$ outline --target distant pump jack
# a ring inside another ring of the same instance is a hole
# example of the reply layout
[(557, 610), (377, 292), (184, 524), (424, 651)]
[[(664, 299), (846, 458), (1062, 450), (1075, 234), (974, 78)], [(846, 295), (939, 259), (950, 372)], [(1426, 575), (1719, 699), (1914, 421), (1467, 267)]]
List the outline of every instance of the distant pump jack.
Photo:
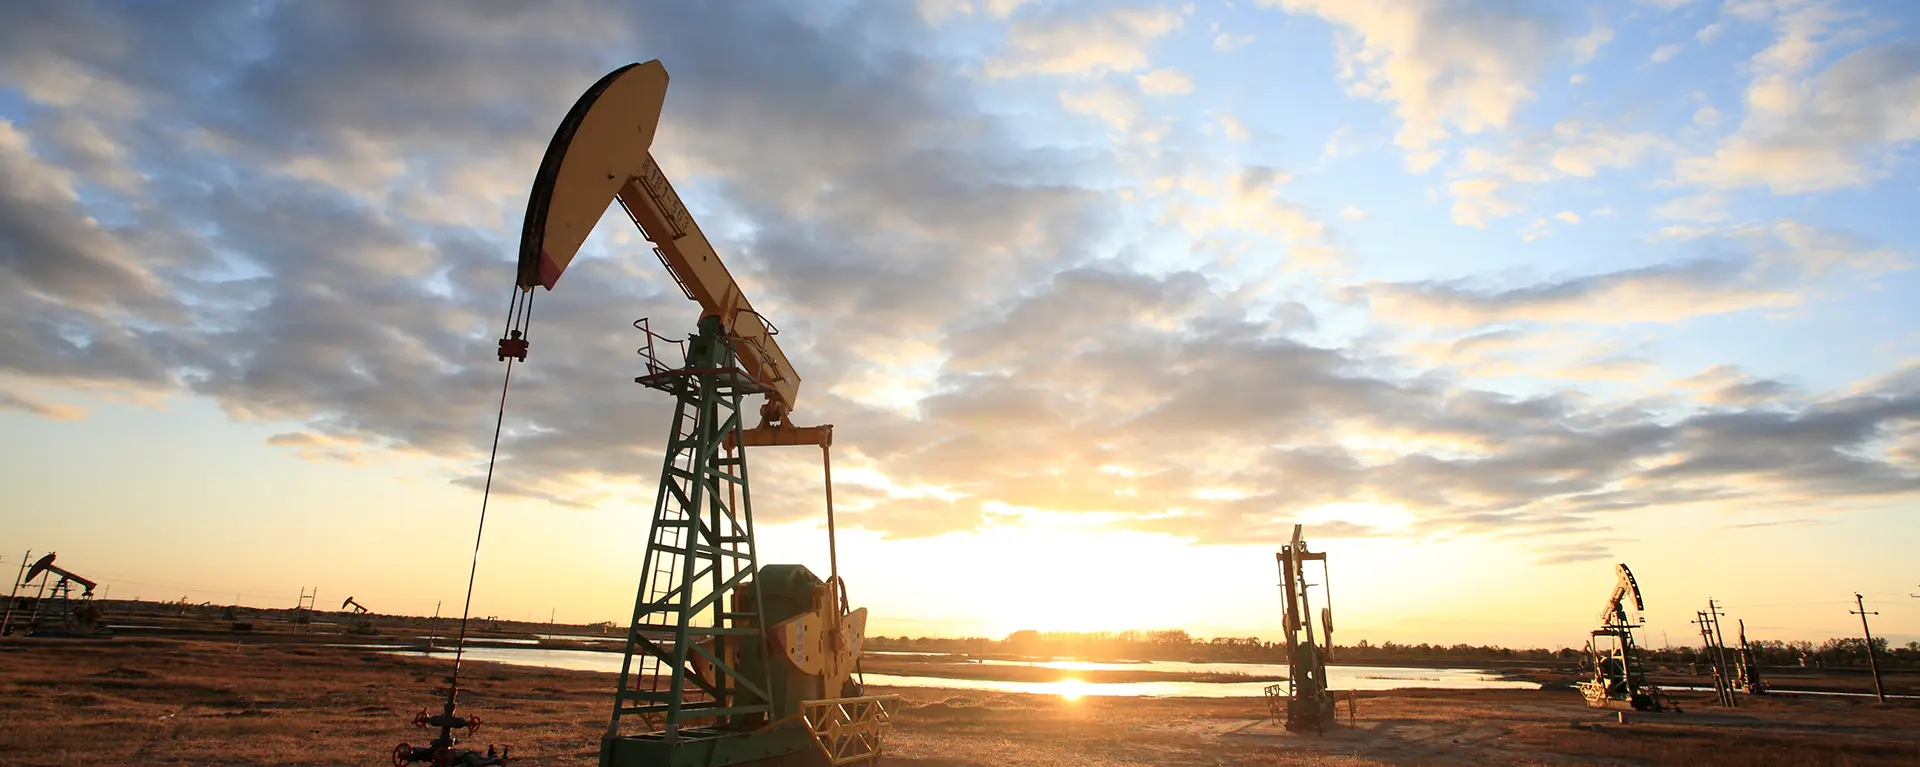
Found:
[(349, 633), (367, 635), (374, 635), (378, 633), (371, 618), (372, 611), (356, 601), (353, 597), (349, 596), (343, 602), (341, 606), (342, 610), (351, 610), (352, 616), (349, 620), (343, 622), (345, 631)]
[[(18, 583), (19, 587), (29, 586), (39, 581), (39, 590), (32, 599), (30, 612), (25, 619), (29, 635), (44, 637), (111, 637), (112, 631), (99, 625), (101, 615), (100, 608), (93, 600), (97, 583), (54, 564), (56, 554), (48, 553), (33, 563)], [(7, 617), (0, 621), (7, 633), (11, 633), (16, 611), (10, 601)], [(71, 595), (72, 586), (78, 584), (83, 592), (77, 599)]]
[[(1289, 676), (1284, 689), (1278, 684), (1266, 688), (1270, 709), (1276, 718), (1282, 718), (1287, 730), (1324, 732), (1325, 726), (1336, 723), (1337, 711), (1333, 692), (1328, 688), (1327, 665), (1333, 648), (1330, 585), (1326, 553), (1309, 552), (1302, 536), (1302, 526), (1295, 524), (1291, 541), (1276, 554), (1284, 600), (1284, 626), (1286, 635)], [(1323, 578), (1322, 588), (1328, 602), (1319, 613), (1323, 631), (1320, 637), (1315, 636), (1311, 611), (1305, 565), (1309, 561), (1320, 562)]]
[[(1644, 602), (1637, 582), (1629, 568), (1622, 562), (1616, 566), (1616, 585), (1606, 602), (1600, 615), (1601, 626), (1592, 631), (1587, 645), (1590, 677), (1577, 685), (1590, 707), (1624, 710), (1663, 711), (1663, 693), (1647, 681), (1641, 649), (1631, 633), (1644, 623)], [(1629, 615), (1628, 600), (1632, 600), (1632, 616)]]

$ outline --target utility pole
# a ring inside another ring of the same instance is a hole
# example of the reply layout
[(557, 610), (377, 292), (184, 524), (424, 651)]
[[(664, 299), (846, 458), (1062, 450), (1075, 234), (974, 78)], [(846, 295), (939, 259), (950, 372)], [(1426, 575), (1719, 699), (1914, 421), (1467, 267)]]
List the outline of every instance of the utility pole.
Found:
[[(1718, 662), (1723, 670), (1731, 670), (1726, 655), (1724, 635), (1721, 629), (1719, 619), (1724, 613), (1720, 611), (1715, 600), (1710, 599), (1708, 614), (1711, 621), (1715, 640), (1715, 648)], [(1728, 683), (1729, 693), (1728, 697), (1730, 701), (1733, 699), (1731, 677), (1729, 676)]]
[(9, 595), (4, 615), (0, 615), (0, 637), (9, 634), (11, 629), (11, 620), (21, 579), (28, 562), (31, 557), (31, 549), (27, 549), (23, 555), (17, 575)]
[(1856, 592), (1856, 603), (1858, 610), (1848, 612), (1861, 616), (1862, 624), (1866, 642), (1870, 668), (1873, 675), (1876, 695), (1881, 703), (1886, 702), (1880, 674), (1877, 664), (1877, 659), (1872, 637), (1867, 619), (1867, 615), (1878, 615), (1878, 611), (1870, 612), (1864, 610), (1863, 596)]
[(440, 613), (442, 601), (437, 599), (435, 612), (430, 627), (427, 643), (426, 652), (430, 654), (433, 649), (433, 645), (437, 632), (437, 623)]
[(1699, 627), (1703, 642), (1703, 655), (1713, 670), (1714, 683), (1717, 699), (1720, 705), (1731, 708), (1735, 706), (1732, 683), (1723, 662), (1723, 657), (1716, 646), (1716, 640), (1711, 612), (1705, 611), (1696, 611), (1696, 623)]
[(1709, 660), (1715, 670), (1716, 689), (1722, 706), (1738, 707), (1738, 700), (1736, 694), (1737, 687), (1734, 664), (1729, 659), (1724, 634), (1719, 619), (1725, 613), (1717, 606), (1717, 600), (1709, 600), (1709, 610), (1698, 612), (1703, 638), (1710, 656)]

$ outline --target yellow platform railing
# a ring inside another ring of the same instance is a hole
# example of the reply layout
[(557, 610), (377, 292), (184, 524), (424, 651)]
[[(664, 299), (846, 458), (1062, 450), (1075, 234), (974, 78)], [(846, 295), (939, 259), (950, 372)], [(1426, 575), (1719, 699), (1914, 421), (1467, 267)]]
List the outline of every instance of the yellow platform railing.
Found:
[(881, 753), (882, 737), (892, 721), (890, 707), (898, 705), (898, 694), (801, 701), (802, 716), (831, 765), (852, 764), (876, 759)]

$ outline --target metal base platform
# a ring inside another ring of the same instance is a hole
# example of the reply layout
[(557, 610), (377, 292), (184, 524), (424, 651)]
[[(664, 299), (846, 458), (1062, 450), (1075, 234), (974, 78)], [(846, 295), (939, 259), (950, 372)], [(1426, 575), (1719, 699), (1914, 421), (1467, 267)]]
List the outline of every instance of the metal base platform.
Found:
[(741, 731), (692, 728), (680, 730), (678, 743), (668, 743), (663, 733), (650, 733), (603, 740), (599, 760), (600, 767), (685, 767), (732, 765), (791, 765), (795, 767), (825, 764), (826, 760), (810, 731), (800, 721), (758, 731)]
[(1610, 694), (1605, 686), (1594, 682), (1579, 682), (1576, 686), (1584, 696), (1588, 707), (1613, 710), (1658, 712), (1662, 710), (1659, 700), (1654, 694), (1646, 692), (1636, 692), (1623, 699)]

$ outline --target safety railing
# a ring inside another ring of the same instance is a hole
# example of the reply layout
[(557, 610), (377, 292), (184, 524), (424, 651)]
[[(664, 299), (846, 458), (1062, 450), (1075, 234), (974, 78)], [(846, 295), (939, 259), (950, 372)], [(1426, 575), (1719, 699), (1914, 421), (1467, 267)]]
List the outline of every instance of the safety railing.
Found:
[[(649, 318), (643, 317), (634, 321), (633, 326), (646, 334), (646, 345), (636, 351), (642, 357), (649, 377), (684, 368), (687, 351), (686, 339), (676, 339), (651, 331)], [(679, 363), (670, 365), (659, 356), (669, 347), (677, 349), (679, 354)]]
[(831, 765), (851, 764), (875, 760), (880, 756), (883, 737), (891, 722), (889, 706), (898, 704), (900, 695), (875, 695), (805, 701), (801, 702), (803, 720), (808, 726), (821, 750)]

